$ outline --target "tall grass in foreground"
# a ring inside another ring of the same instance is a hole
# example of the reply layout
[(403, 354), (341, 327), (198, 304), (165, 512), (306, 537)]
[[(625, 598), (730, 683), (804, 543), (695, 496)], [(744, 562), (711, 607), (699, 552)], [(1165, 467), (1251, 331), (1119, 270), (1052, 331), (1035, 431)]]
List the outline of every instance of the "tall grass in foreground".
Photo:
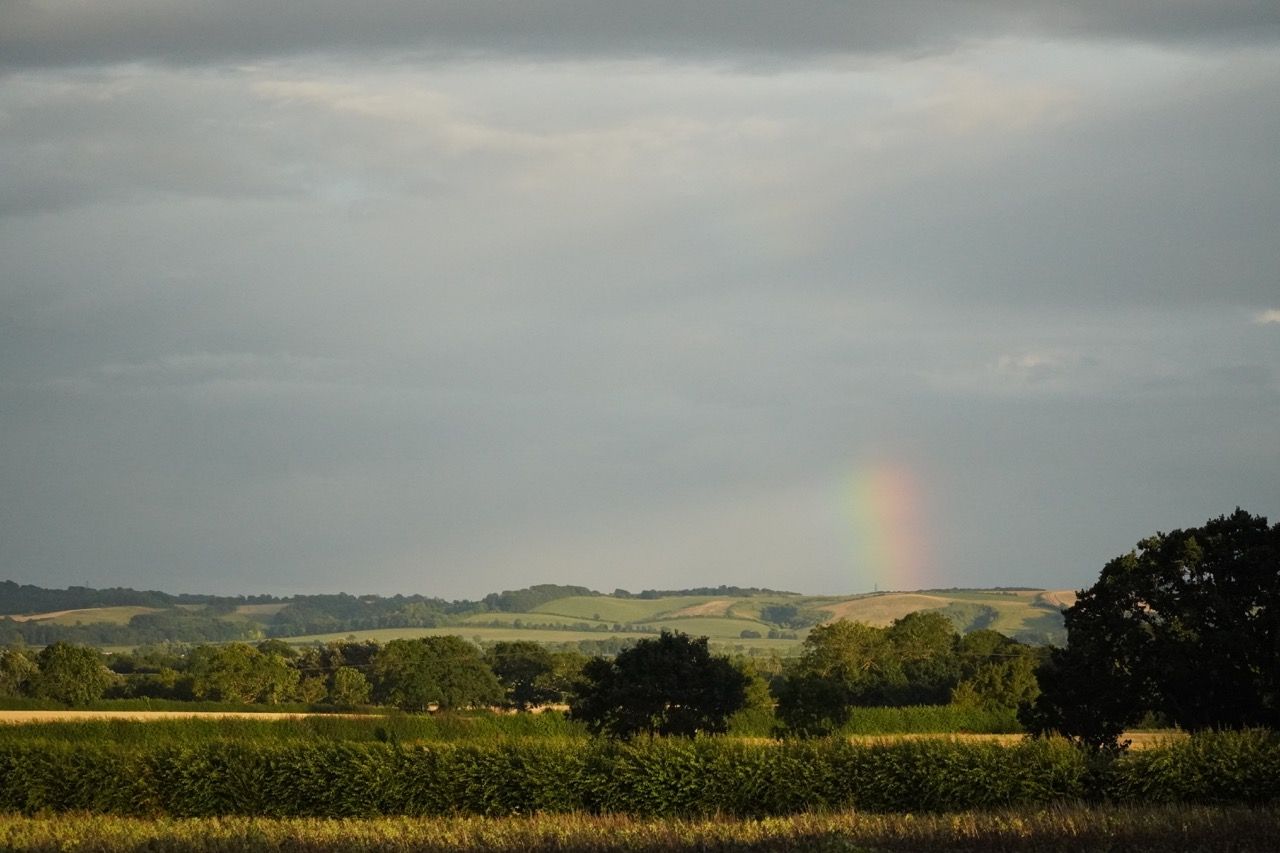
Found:
[(431, 819), (383, 818), (360, 820), (233, 818), (154, 820), (86, 815), (28, 818), (0, 815), (0, 846), (16, 853), (164, 853), (168, 851), (274, 853), (324, 853), (331, 850), (376, 853), (487, 851), (556, 851), (560, 853), (602, 853), (606, 851), (717, 851), (740, 853), (780, 850), (855, 851), (894, 853), (929, 851), (984, 853), (1079, 853), (1083, 851), (1125, 851), (1129, 853), (1270, 853), (1280, 837), (1280, 810), (1273, 808), (1215, 807), (1122, 807), (1074, 806), (929, 815), (807, 814), (760, 820), (653, 820), (577, 814), (497, 818), (460, 817)]

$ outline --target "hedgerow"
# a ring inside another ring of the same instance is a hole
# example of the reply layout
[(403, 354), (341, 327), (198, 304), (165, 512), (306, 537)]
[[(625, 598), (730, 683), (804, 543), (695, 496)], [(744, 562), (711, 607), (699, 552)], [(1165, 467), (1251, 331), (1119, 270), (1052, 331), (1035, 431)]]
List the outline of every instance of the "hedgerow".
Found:
[(1133, 753), (1098, 768), (1097, 760), (1062, 740), (1028, 741), (1013, 745), (929, 739), (867, 745), (838, 740), (759, 742), (715, 738), (638, 740), (632, 743), (539, 739), (418, 745), (357, 742), (239, 742), (223, 740), (158, 746), (45, 741), (0, 744), (0, 811), (24, 813), (77, 811), (126, 815), (219, 816), (503, 815), (584, 811), (648, 816), (777, 815), (817, 809), (855, 809), (874, 812), (985, 809), (1088, 799), (1133, 802), (1260, 802), (1280, 798), (1280, 740), (1273, 734), (1245, 732), (1202, 736)]

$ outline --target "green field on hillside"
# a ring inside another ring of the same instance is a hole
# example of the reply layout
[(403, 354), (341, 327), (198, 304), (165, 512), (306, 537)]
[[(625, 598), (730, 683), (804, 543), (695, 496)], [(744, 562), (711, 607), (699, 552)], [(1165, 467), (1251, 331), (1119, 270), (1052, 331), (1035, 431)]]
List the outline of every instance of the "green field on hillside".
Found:
[(465, 616), (460, 621), (461, 625), (502, 623), (506, 625), (514, 625), (517, 621), (526, 626), (559, 626), (584, 624), (609, 628), (614, 623), (604, 620), (594, 620), (587, 618), (572, 617), (551, 613), (529, 612), (511, 612), (491, 611)]
[[(529, 612), (485, 610), (461, 616), (455, 624), (429, 628), (388, 628), (364, 630), (338, 630), (284, 638), (296, 643), (342, 639), (350, 636), (382, 642), (398, 638), (453, 634), (484, 643), (518, 639), (546, 643), (560, 643), (644, 636), (660, 628), (708, 637), (720, 645), (740, 645), (749, 650), (786, 652), (803, 639), (807, 629), (794, 627), (816, 619), (831, 620), (843, 618), (882, 627), (912, 612), (934, 609), (949, 617), (961, 632), (986, 627), (1032, 642), (1064, 642), (1061, 608), (1075, 601), (1071, 590), (924, 590), (908, 592), (881, 592), (842, 596), (810, 596), (769, 593), (750, 595), (685, 595), (654, 598), (572, 595), (545, 601)], [(18, 618), (53, 625), (127, 624), (137, 614), (163, 612), (152, 607), (114, 606), (26, 615)], [(287, 605), (278, 603), (240, 605), (216, 618), (236, 623), (255, 622), (261, 633), (271, 634), (272, 618)], [(769, 622), (762, 617), (766, 608), (777, 605), (794, 608), (799, 621)], [(178, 605), (189, 613), (208, 612), (203, 605)], [(770, 629), (792, 635), (787, 639), (767, 640)], [(762, 638), (741, 639), (742, 631), (757, 632)]]
[(535, 612), (560, 615), (574, 619), (589, 619), (626, 624), (651, 621), (691, 606), (700, 605), (712, 600), (715, 596), (679, 596), (648, 599), (625, 599), (608, 596), (573, 596), (553, 600), (535, 608)]
[(483, 643), (517, 640), (530, 640), (547, 643), (557, 643), (601, 640), (613, 637), (633, 639), (652, 635), (632, 632), (609, 632), (493, 627), (463, 624), (436, 628), (390, 628), (308, 635), (288, 638), (291, 643), (327, 642), (352, 638), (359, 640), (374, 640), (382, 644), (391, 640), (432, 636), (458, 636)]
[(651, 623), (654, 628), (683, 632), (690, 635), (726, 639), (739, 639), (743, 630), (753, 630), (765, 636), (772, 626), (755, 620), (708, 617), (687, 617), (662, 620)]

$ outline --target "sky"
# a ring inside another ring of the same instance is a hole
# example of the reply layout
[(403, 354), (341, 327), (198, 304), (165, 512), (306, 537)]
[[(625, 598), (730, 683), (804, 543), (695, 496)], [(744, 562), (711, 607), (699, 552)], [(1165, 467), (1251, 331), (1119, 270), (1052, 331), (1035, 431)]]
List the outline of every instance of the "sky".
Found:
[(0, 577), (47, 586), (119, 586), (223, 594), (349, 592), (471, 598), (541, 582), (630, 589), (741, 585), (823, 594), (959, 586), (1082, 587), (1141, 538), (1244, 508), (1280, 521), (1280, 13), (1275, 2), (920, 0), (908, 3), (426, 0), (225, 0), (0, 0)]

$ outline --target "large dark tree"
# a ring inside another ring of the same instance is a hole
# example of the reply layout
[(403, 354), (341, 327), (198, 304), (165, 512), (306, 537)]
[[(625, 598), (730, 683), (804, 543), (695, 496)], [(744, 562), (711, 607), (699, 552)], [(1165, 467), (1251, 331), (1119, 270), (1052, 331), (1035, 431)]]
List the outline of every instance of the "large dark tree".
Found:
[(745, 704), (748, 678), (726, 658), (709, 654), (707, 637), (694, 639), (684, 634), (664, 631), (659, 637), (642, 639), (610, 660), (595, 657), (584, 666), (583, 678), (570, 702), (570, 717), (584, 722), (592, 732), (626, 739), (640, 733), (688, 736), (726, 731), (728, 718)]
[(1114, 745), (1120, 733), (1148, 711), (1158, 712), (1185, 729), (1280, 725), (1280, 524), (1268, 526), (1267, 520), (1238, 509), (1231, 515), (1212, 520), (1201, 527), (1158, 534), (1139, 543), (1137, 550), (1108, 562), (1095, 586), (1081, 593), (1075, 605), (1065, 612), (1068, 648), (1056, 650), (1038, 673), (1043, 693), (1023, 719), (1035, 731), (1060, 731), (1100, 746)]

